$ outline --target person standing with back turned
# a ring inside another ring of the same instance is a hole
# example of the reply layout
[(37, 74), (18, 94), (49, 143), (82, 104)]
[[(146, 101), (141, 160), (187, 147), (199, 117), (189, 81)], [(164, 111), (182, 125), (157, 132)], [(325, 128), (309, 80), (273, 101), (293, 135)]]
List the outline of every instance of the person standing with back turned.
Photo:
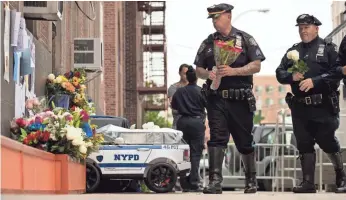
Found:
[[(251, 35), (232, 26), (231, 22), (233, 6), (225, 3), (221, 3), (207, 8), (208, 14), (212, 21), (217, 32), (209, 35), (209, 37), (202, 42), (195, 58), (196, 71), (199, 78), (204, 79), (208, 79), (202, 90), (207, 98), (207, 112), (210, 130), (210, 140), (208, 141), (209, 171), (209, 185), (203, 189), (205, 194), (218, 194), (222, 193), (222, 188), (221, 184), (223, 180), (222, 173), (222, 165), (224, 157), (224, 152), (227, 147), (231, 133), (238, 151), (241, 155), (245, 173), (245, 188), (244, 193), (257, 193), (256, 167), (254, 149), (254, 143), (252, 134), (254, 113), (256, 109), (256, 101), (252, 91), (253, 83), (253, 79), (252, 75), (259, 72), (261, 67), (261, 62), (266, 59), (256, 41)], [(214, 52), (215, 43), (220, 41), (225, 42), (233, 42), (234, 48), (243, 50), (232, 64), (216, 66), (217, 53)], [(212, 81), (218, 80), (221, 76), (220, 86), (215, 90), (210, 88)], [(212, 71), (215, 65), (217, 68), (217, 75)]]
[(188, 178), (188, 188), (183, 188), (183, 191), (197, 192), (202, 191), (200, 184), (199, 170), (199, 166), (202, 153), (204, 147), (205, 125), (205, 120), (206, 116), (205, 111), (206, 102), (201, 93), (201, 87), (197, 86), (197, 78), (196, 73), (192, 66), (189, 66), (186, 73), (186, 77), (189, 82), (187, 86), (179, 88), (173, 96), (172, 101), (172, 108), (177, 110), (180, 116), (177, 122), (177, 130), (183, 131), (183, 139), (188, 143), (190, 147), (190, 151), (191, 169), (190, 174)]

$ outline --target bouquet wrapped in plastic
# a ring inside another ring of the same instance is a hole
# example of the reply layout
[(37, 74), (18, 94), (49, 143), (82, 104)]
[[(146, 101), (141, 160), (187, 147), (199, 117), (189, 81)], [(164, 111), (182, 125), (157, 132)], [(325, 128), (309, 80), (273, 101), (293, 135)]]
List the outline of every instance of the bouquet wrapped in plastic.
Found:
[(214, 57), (216, 64), (213, 68), (213, 72), (216, 73), (216, 79), (212, 81), (211, 88), (213, 90), (217, 90), (221, 82), (221, 78), (217, 73), (217, 68), (216, 66), (223, 65), (231, 65), (238, 57), (242, 51), (243, 50), (234, 46), (234, 40), (228, 41), (215, 40), (214, 43)]

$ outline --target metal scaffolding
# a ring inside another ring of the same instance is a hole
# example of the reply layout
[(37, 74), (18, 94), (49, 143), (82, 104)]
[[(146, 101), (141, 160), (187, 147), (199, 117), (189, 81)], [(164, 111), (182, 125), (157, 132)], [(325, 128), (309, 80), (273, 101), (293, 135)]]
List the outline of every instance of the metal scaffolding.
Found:
[[(142, 1), (138, 3), (138, 11), (142, 12), (143, 16), (143, 23), (141, 29), (142, 34), (143, 54), (143, 84), (137, 88), (140, 95), (145, 95), (145, 104), (148, 104), (148, 101), (151, 101), (150, 105), (144, 105), (144, 110), (163, 110), (167, 109), (167, 105), (165, 102), (167, 91), (167, 60), (166, 45), (165, 22), (165, 18), (166, 2), (162, 1)], [(165, 100), (159, 105), (155, 106), (152, 102), (157, 100), (153, 100), (153, 98), (160, 98), (160, 101)]]

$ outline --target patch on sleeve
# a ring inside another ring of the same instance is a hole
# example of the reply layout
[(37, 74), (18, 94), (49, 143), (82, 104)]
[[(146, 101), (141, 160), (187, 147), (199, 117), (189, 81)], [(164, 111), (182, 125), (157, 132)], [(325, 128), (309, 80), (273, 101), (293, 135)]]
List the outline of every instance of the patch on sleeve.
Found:
[(249, 40), (249, 44), (253, 46), (258, 46), (258, 45), (254, 38), (252, 36)]
[(262, 56), (262, 54), (260, 50), (258, 48), (256, 51), (256, 56)]
[(204, 50), (206, 46), (205, 42), (204, 41), (200, 46), (198, 50), (198, 54), (199, 54)]

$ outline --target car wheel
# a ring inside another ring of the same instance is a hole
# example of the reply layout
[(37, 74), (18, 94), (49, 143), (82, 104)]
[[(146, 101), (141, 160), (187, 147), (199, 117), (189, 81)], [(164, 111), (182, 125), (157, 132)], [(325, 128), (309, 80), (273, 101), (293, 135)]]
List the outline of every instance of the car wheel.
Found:
[(101, 177), (100, 172), (96, 166), (91, 163), (86, 163), (86, 192), (89, 193), (94, 192), (98, 187), (100, 183)]
[(172, 191), (176, 183), (177, 179), (177, 172), (175, 168), (171, 165), (166, 163), (158, 163), (151, 166), (148, 171), (146, 178), (144, 179), (145, 183), (150, 190), (155, 192), (158, 193), (166, 193)]

